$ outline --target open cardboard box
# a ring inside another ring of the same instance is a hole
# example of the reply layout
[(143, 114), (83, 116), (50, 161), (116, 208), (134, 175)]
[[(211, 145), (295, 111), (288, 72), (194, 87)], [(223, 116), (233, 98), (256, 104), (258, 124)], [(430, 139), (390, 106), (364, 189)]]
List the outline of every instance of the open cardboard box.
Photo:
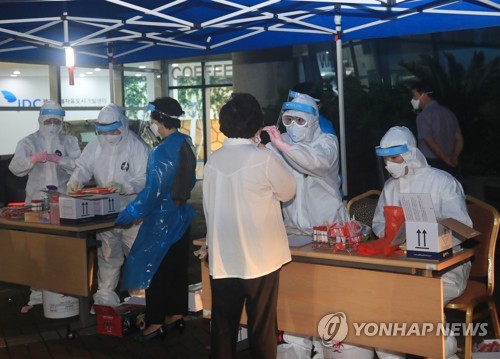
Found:
[(422, 194), (409, 193), (405, 194), (401, 194), (401, 202), (405, 217), (405, 222), (401, 227), (391, 244), (402, 244), (406, 241), (407, 258), (413, 258), (431, 260), (442, 260), (452, 256), (453, 252), (453, 245), (452, 238), (453, 236), (463, 241), (474, 237), (480, 234), (480, 232), (461, 222), (451, 218), (441, 219), (436, 218), (431, 197), (428, 193)]

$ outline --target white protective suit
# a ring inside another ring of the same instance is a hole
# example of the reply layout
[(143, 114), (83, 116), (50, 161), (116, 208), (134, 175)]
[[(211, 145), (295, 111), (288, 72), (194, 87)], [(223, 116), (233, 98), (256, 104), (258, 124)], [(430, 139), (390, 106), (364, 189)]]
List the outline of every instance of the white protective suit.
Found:
[[(316, 101), (308, 95), (300, 94), (290, 102), (285, 103), (282, 116), (291, 116), (303, 118), (307, 123), (304, 129), (299, 129), (295, 122), (287, 128), (287, 132), (281, 135), (282, 139), (290, 145), (288, 151), (280, 151), (271, 142), (266, 145), (277, 152), (294, 175), (297, 185), (297, 193), (293, 199), (283, 204), (284, 223), (288, 234), (313, 234), (313, 226), (322, 225), (326, 222), (331, 223), (343, 218), (347, 214), (339, 189), (339, 151), (338, 140), (335, 135), (323, 133), (319, 125), (319, 115)], [(312, 113), (300, 110), (301, 106), (296, 104), (305, 105), (305, 110), (310, 109)], [(295, 137), (295, 142), (291, 139)]]
[[(61, 120), (61, 125), (64, 118), (65, 112), (59, 104), (53, 101), (46, 101), (41, 108), (38, 120), (40, 126), (38, 131), (25, 137), (18, 143), (13, 157), (9, 166), (9, 170), (15, 175), (20, 177), (28, 175), (25, 203), (30, 204), (33, 199), (42, 199), (46, 194), (39, 191), (46, 188), (47, 185), (53, 185), (58, 187), (58, 191), (62, 192), (66, 192), (66, 185), (75, 167), (75, 160), (80, 156), (81, 152), (77, 138), (73, 136), (62, 134), (61, 131), (62, 126), (51, 125), (44, 125), (44, 120), (55, 119)], [(29, 159), (40, 153), (46, 153), (54, 158), (57, 156), (56, 161), (44, 159), (36, 162)]]
[[(120, 206), (122, 210), (132, 201), (145, 185), (147, 160), (150, 149), (136, 134), (129, 130), (128, 120), (118, 106), (111, 104), (104, 107), (98, 115), (96, 126), (98, 131), (103, 128), (107, 130), (115, 127), (122, 133), (118, 135), (107, 135), (99, 134), (96, 139), (87, 144), (81, 156), (76, 162), (77, 166), (70, 180), (68, 187), (77, 189), (94, 177), (97, 187), (106, 187), (116, 189), (120, 194)], [(103, 243), (98, 249), (98, 289), (94, 296), (94, 304), (118, 305), (120, 300), (115, 291), (120, 275), (120, 270), (125, 258), (128, 254), (138, 232), (140, 225), (133, 225), (129, 229), (117, 228), (97, 234), (97, 239)], [(107, 140), (117, 141), (112, 144)]]
[[(373, 220), (373, 231), (379, 237), (383, 237), (385, 233), (385, 219), (383, 207), (387, 205), (400, 206), (400, 193), (430, 193), (432, 198), (435, 212), (437, 218), (453, 218), (470, 226), (472, 222), (467, 211), (464, 192), (459, 182), (452, 176), (444, 171), (429, 167), (424, 156), (416, 146), (416, 140), (410, 130), (405, 127), (393, 127), (385, 134), (380, 143), (380, 148), (385, 149), (406, 144), (408, 151), (401, 154), (408, 168), (408, 173), (397, 179), (389, 178), (385, 184), (377, 205)], [(445, 304), (462, 294), (465, 289), (469, 275), (471, 264), (468, 262), (442, 275)], [(455, 358), (456, 346), (456, 339), (448, 335), (445, 339), (447, 358)], [(387, 354), (377, 351), (380, 359), (405, 358), (397, 353)], [(453, 244), (458, 247), (460, 241), (454, 237)]]

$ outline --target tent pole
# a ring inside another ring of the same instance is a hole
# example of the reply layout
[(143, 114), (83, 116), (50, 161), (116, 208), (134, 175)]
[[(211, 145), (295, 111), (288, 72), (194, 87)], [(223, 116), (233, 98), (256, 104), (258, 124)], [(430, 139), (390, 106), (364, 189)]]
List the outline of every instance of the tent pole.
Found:
[(107, 49), (108, 61), (109, 76), (110, 96), (110, 101), (111, 103), (115, 103), (114, 94), (114, 70), (113, 61), (114, 63), (113, 54), (113, 48), (112, 43), (108, 43)]
[(344, 106), (344, 91), (343, 76), (344, 74), (342, 56), (342, 46), (341, 15), (335, 15), (335, 22), (337, 34), (335, 38), (337, 61), (337, 79), (339, 106), (339, 118), (340, 150), (341, 169), (342, 179), (342, 189), (344, 197), (348, 195), (348, 191), (347, 178), (348, 180), (346, 161), (347, 163), (346, 150), (345, 121)]

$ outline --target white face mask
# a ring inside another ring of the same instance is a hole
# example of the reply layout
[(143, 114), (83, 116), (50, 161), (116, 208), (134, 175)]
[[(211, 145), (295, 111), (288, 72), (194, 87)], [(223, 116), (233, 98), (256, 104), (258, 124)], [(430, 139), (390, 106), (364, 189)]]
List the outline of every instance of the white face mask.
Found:
[(261, 139), (260, 136), (256, 135), (254, 138), (254, 143), (255, 141), (256, 145), (259, 145), (261, 143)]
[(419, 109), (419, 107), (420, 99), (411, 99), (411, 104), (413, 108), (415, 111)]
[(388, 161), (385, 166), (386, 170), (390, 173), (393, 178), (399, 178), (405, 175), (406, 173), (407, 166), (406, 162), (399, 163)]
[(155, 123), (151, 123), (149, 127), (152, 132), (156, 137), (161, 138), (162, 138), (162, 137), (159, 132), (159, 128), (157, 124)]
[(48, 125), (43, 125), (40, 130), (44, 136), (53, 136), (58, 134), (61, 130), (61, 125), (51, 124), (46, 124)]
[(308, 128), (307, 126), (298, 126), (294, 121), (291, 126), (286, 126), (286, 130), (288, 134), (291, 138), (293, 142), (300, 142), (304, 140), (306, 136)]
[(98, 137), (99, 141), (102, 146), (107, 145), (105, 144), (116, 145), (121, 140), (122, 136), (121, 134), (117, 135), (99, 135)]

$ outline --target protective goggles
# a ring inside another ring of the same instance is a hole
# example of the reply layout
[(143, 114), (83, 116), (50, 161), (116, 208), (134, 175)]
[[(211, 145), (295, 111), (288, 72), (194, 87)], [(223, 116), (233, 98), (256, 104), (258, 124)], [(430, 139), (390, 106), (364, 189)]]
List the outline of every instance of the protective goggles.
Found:
[[(278, 126), (280, 118), (285, 126), (291, 126), (293, 120), (298, 126), (303, 127), (308, 123), (304, 120), (303, 124), (300, 123), (303, 121), (297, 121), (299, 117), (283, 116), (283, 112), (291, 110), (298, 111), (310, 114), (316, 117), (317, 113), (317, 109), (311, 106), (297, 102), (293, 102), (289, 101), (302, 94), (300, 93), (293, 91), (289, 91), (288, 98), (287, 102), (283, 103), (280, 114), (278, 119), (277, 124)], [(288, 121), (284, 118), (289, 117)]]
[(108, 124), (103, 124), (97, 123), (95, 124), (97, 132), (100, 133), (108, 132), (113, 131), (120, 128), (122, 125), (121, 121), (115, 121), (115, 122)]
[(376, 155), (382, 157), (393, 156), (405, 153), (409, 151), (408, 146), (405, 144), (402, 145), (385, 148), (383, 148), (379, 146), (376, 147)]
[(40, 115), (50, 115), (65, 116), (65, 111), (60, 109), (53, 109), (45, 108), (40, 110)]

